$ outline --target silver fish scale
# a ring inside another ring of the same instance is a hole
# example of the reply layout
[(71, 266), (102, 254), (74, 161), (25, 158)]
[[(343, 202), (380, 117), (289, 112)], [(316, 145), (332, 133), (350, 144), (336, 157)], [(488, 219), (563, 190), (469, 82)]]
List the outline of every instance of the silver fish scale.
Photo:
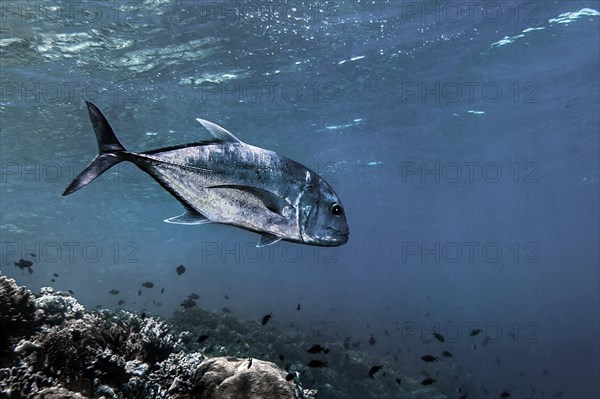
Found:
[[(271, 151), (241, 143), (217, 143), (213, 144), (194, 146), (150, 154), (134, 154), (135, 162), (189, 205), (213, 222), (230, 224), (256, 231), (265, 231), (265, 226), (269, 226), (269, 233), (280, 236), (300, 238), (296, 207), (306, 178), (306, 169), (296, 162), (281, 156)], [(229, 188), (208, 188), (216, 186), (243, 186), (259, 188), (270, 192), (286, 200), (291, 208), (282, 215), (269, 210), (259, 198), (247, 192)]]

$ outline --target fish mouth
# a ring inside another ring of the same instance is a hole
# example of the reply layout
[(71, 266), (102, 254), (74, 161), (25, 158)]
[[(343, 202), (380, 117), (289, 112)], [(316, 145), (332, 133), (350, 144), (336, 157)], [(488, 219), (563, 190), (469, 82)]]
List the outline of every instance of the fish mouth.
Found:
[(341, 245), (345, 244), (348, 240), (349, 236), (349, 230), (347, 229), (343, 230), (339, 230), (331, 227), (326, 228), (327, 235), (326, 233), (326, 238), (328, 242), (334, 245)]

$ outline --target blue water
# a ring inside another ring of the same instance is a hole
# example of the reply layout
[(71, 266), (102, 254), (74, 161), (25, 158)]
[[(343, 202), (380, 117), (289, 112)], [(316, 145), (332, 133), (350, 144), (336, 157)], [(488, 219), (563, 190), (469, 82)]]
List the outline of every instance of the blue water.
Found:
[[(85, 306), (115, 307), (121, 298), (125, 308), (169, 317), (190, 292), (198, 292), (200, 307), (215, 311), (227, 305), (240, 320), (258, 319), (271, 311), (281, 334), (291, 325), (300, 326), (305, 341), (340, 342), (348, 335), (361, 340), (363, 350), (418, 380), (424, 367), (418, 356), (446, 349), (454, 353), (453, 360), (431, 366), (439, 391), (453, 398), (459, 386), (470, 386), (471, 397), (496, 397), (505, 389), (515, 397), (550, 397), (561, 391), (567, 399), (600, 397), (599, 228), (600, 2), (592, 1), (439, 2), (373, 1), (221, 2), (156, 0), (141, 2), (1, 2), (1, 262), (2, 273), (35, 290), (48, 285), (73, 292)], [(344, 203), (350, 227), (350, 241), (340, 248), (318, 248), (282, 242), (256, 250), (257, 234), (222, 225), (185, 226), (165, 224), (162, 220), (182, 213), (180, 204), (149, 177), (129, 164), (122, 164), (70, 197), (59, 196), (71, 180), (98, 151), (85, 105), (86, 99), (98, 104), (129, 151), (142, 151), (210, 138), (194, 118), (203, 118), (220, 124), (247, 143), (274, 150), (317, 171), (330, 182)], [(33, 274), (13, 266), (22, 257), (34, 261)], [(434, 329), (447, 337), (444, 346), (432, 339)], [(175, 267), (183, 263), (187, 273), (177, 276)], [(154, 281), (153, 289), (141, 288), (144, 281)], [(473, 328), (483, 329), (479, 336), (468, 336)], [(400, 354), (395, 364), (388, 352)], [(366, 344), (372, 333), (377, 345)]]

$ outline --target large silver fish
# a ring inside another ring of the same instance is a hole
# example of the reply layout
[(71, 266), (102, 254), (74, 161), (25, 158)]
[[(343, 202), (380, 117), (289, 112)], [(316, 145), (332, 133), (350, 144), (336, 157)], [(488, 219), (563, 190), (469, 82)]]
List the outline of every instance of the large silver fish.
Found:
[(170, 147), (139, 153), (128, 152), (119, 141), (105, 117), (94, 104), (86, 102), (98, 142), (99, 154), (68, 186), (63, 194), (68, 196), (91, 182), (111, 167), (123, 161), (130, 161), (154, 178), (165, 189), (181, 202), (186, 211), (181, 215), (164, 220), (169, 223), (186, 224), (202, 224), (212, 222), (232, 225), (260, 233), (261, 237), (257, 246), (269, 245), (282, 240), (322, 246), (337, 246), (345, 244), (348, 240), (349, 230), (343, 206), (331, 186), (316, 173), (296, 162), (271, 151), (246, 144), (225, 129), (209, 121), (197, 119), (213, 136), (213, 140)]

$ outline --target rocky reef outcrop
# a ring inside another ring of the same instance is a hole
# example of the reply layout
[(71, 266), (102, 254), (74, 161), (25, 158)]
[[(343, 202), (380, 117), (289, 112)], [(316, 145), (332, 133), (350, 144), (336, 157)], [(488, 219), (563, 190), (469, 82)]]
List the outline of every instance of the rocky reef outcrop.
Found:
[(193, 398), (203, 399), (224, 398), (302, 399), (306, 396), (297, 378), (287, 378), (287, 373), (272, 363), (256, 359), (229, 357), (208, 357), (200, 352), (186, 349), (189, 333), (175, 332), (169, 323), (154, 317), (142, 317), (123, 310), (87, 310), (68, 293), (45, 288), (37, 295), (17, 284), (13, 280), (0, 275), (0, 399), (30, 398), (41, 399), (120, 398), (170, 398), (174, 399)]
[(247, 397), (266, 398), (295, 398), (296, 394), (293, 384), (286, 380), (286, 373), (281, 370), (273, 363), (251, 358), (245, 359), (220, 357), (207, 360), (198, 368), (194, 377), (194, 383), (193, 394), (200, 399), (234, 399)]

